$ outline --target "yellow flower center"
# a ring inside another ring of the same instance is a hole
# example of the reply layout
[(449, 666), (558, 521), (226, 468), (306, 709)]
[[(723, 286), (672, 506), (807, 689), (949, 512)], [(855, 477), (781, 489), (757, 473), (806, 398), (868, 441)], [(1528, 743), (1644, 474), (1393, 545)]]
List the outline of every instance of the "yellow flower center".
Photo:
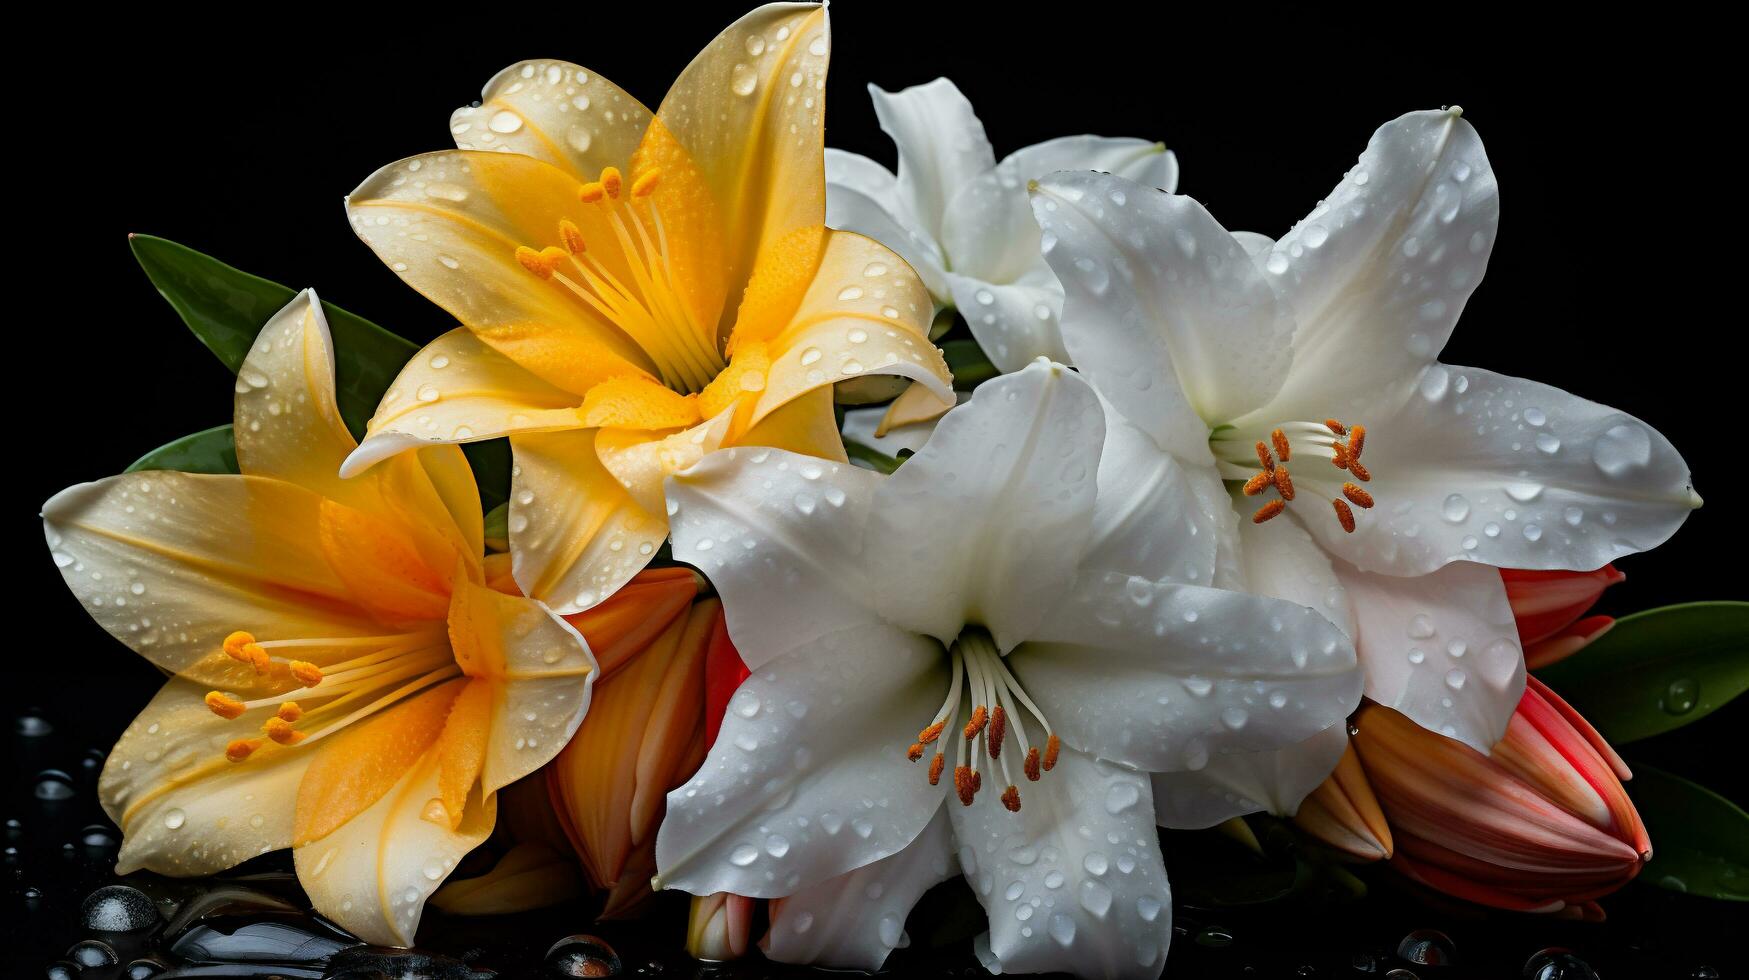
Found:
[[(970, 627), (957, 638), (951, 649), (952, 675), (948, 696), (930, 724), (923, 729), (906, 754), (913, 763), (921, 759), (931, 745), (937, 746), (928, 769), (929, 784), (937, 785), (946, 765), (945, 750), (939, 747), (944, 732), (953, 732), (962, 700), (970, 703), (970, 719), (958, 733), (953, 780), (961, 805), (970, 806), (981, 787), (985, 755), (993, 772), (999, 767), (1006, 787), (999, 799), (1011, 813), (1020, 810), (1020, 795), (1011, 765), (1014, 754), (1001, 751), (1011, 736), (1022, 759), (1021, 770), (1027, 781), (1035, 781), (1056, 766), (1061, 743), (1048, 721), (1008, 668), (987, 631)], [(1037, 721), (1044, 749), (1031, 744), (1020, 707)]]
[[(225, 654), (265, 675), (276, 675), (302, 685), (274, 697), (243, 701), (221, 691), (208, 692), (204, 700), (209, 709), (226, 720), (236, 720), (251, 712), (272, 709), (259, 726), (265, 738), (286, 746), (319, 740), (402, 699), (462, 673), (450, 650), (445, 623), (435, 622), (401, 634), (259, 641), (250, 633), (236, 630), (222, 643)], [(263, 743), (263, 737), (240, 737), (230, 741), (224, 754), (231, 762), (243, 762)], [(320, 667), (301, 656), (334, 661)]]
[(1364, 425), (1347, 426), (1333, 418), (1318, 422), (1285, 422), (1260, 438), (1260, 433), (1228, 427), (1216, 431), (1209, 440), (1222, 479), (1242, 483), (1242, 492), (1248, 496), (1275, 495), (1252, 514), (1253, 523), (1261, 524), (1283, 513), (1302, 491), (1330, 503), (1339, 525), (1351, 534), (1356, 526), (1353, 508), (1371, 509), (1375, 503), (1373, 496), (1356, 482), (1315, 475), (1296, 484), (1287, 464), (1293, 459), (1326, 461), (1361, 483), (1370, 481), (1371, 473), (1361, 461), (1367, 431)]
[(577, 195), (583, 205), (602, 209), (629, 274), (622, 279), (590, 253), (579, 226), (567, 218), (557, 225), (557, 244), (537, 249), (527, 245), (517, 247), (516, 258), (533, 276), (557, 282), (625, 334), (650, 357), (666, 386), (685, 395), (701, 391), (726, 366), (716, 343), (715, 326), (696, 323), (678, 287), (667, 234), (653, 194), (661, 182), (660, 170), (650, 169), (632, 181), (628, 190), (618, 168), (603, 169), (599, 179), (583, 184)]

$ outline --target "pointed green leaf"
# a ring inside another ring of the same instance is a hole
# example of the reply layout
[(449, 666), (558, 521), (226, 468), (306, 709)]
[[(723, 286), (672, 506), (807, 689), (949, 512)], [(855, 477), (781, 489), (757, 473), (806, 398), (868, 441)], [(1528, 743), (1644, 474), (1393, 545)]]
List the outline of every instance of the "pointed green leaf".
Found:
[(956, 339), (943, 342), (939, 346), (953, 376), (954, 389), (961, 391), (970, 391), (983, 382), (1001, 374), (974, 339)]
[[(130, 247), (147, 275), (196, 336), (233, 372), (238, 370), (264, 324), (297, 294), (292, 288), (246, 273), (183, 245), (149, 235), (130, 235)], [(417, 348), (415, 344), (333, 304), (322, 303), (334, 340), (339, 410), (356, 437), (362, 434), (382, 395)]]
[(849, 460), (862, 462), (872, 469), (884, 474), (892, 474), (905, 461), (886, 454), (873, 448), (852, 440), (844, 440), (843, 444)]
[(1634, 778), (1627, 783), (1629, 794), (1647, 827), (1653, 848), (1653, 857), (1641, 872), (1638, 880), (1664, 888), (1712, 898), (1743, 902), (1749, 901), (1749, 814), (1723, 797), (1681, 777), (1638, 763), (1633, 763)]
[(1570, 703), (1613, 743), (1631, 742), (1680, 727), (1704, 717), (1749, 689), (1749, 602), (1712, 601), (1675, 605), (1636, 613), (1617, 620), (1612, 629), (1576, 655), (1537, 672), (1539, 677)]
[(172, 470), (190, 473), (215, 474), (234, 474), (239, 472), (231, 425), (227, 424), (184, 436), (146, 454), (126, 468), (126, 472), (150, 470)]

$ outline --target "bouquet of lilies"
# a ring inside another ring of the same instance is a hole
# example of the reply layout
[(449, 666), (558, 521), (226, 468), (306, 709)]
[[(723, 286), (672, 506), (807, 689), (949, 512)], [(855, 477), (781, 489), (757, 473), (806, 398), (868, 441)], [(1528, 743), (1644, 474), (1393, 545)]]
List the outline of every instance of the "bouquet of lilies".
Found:
[(690, 893), (693, 954), (872, 969), (907, 942), (906, 919), (927, 890), (961, 875), (988, 922), (973, 948), (991, 971), (1154, 977), (1165, 965), (1173, 909), (1160, 831), (1224, 830), (1235, 875), (1281, 838), (1330, 876), (1376, 861), (1416, 888), (1498, 908), (1584, 917), (1653, 859), (1649, 802), (1690, 822), (1658, 881), (1737, 899), (1705, 846), (1742, 847), (1742, 811), (1681, 779), (1655, 772), (1642, 799), (1612, 746), (1699, 718), (1749, 685), (1744, 604), (1698, 602), (1616, 621), (1585, 612), (1620, 575), (1611, 563), (1664, 542), (1701, 501), (1666, 437), (1634, 418), (1546, 385), (1436, 360), (1487, 265), (1499, 218), (1498, 184), (1477, 132), (1456, 107), (1410, 113), (1383, 125), (1339, 184), (1280, 240), (1228, 229), (1178, 186), (1177, 158), (1153, 139), (1066, 136), (997, 159), (973, 109), (949, 80), (872, 96), (898, 170), (823, 145), (829, 26), (824, 6), (778, 2), (735, 21), (684, 70), (655, 111), (589, 69), (548, 60), (509, 66), (449, 120), (456, 147), (407, 157), (367, 177), (345, 202), (352, 229), (391, 270), (459, 323), (421, 349), (353, 314), (157, 238), (131, 241), (150, 278), (236, 377), (233, 421), (153, 451), (124, 474), (68, 488), (43, 506), (48, 546), (65, 581), (99, 625), (170, 676), (109, 754), (99, 792), (124, 835), (118, 870), (205, 876), (286, 847), (315, 910), (370, 943), (412, 945), (427, 904), (453, 914), (501, 914), (596, 894), (602, 916), (641, 915), (663, 889)]

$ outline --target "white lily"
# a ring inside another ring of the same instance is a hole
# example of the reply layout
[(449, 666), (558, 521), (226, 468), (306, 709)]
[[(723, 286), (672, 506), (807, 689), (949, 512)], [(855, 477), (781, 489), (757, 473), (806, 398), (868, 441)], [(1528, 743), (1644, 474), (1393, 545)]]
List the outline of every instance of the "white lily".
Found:
[(941, 309), (957, 308), (987, 355), (1004, 371), (1016, 371), (1037, 356), (1067, 360), (1057, 326), (1063, 291), (1039, 254), (1039, 234), (1026, 200), (1026, 182), (1058, 170), (1091, 169), (1119, 174), (1150, 186), (1174, 190), (1179, 176), (1176, 156), (1157, 141), (1084, 135), (1063, 137), (1020, 149), (998, 163), (983, 127), (965, 96), (946, 77), (895, 92), (868, 87), (881, 125), (899, 151), (897, 176), (866, 156), (826, 149), (827, 224), (834, 228), (859, 232), (898, 252), (920, 276)]
[(903, 922), (919, 895), (960, 867), (987, 910), (990, 932), (979, 944), (986, 963), (1007, 972), (1063, 970), (1085, 976), (1158, 976), (1172, 931), (1149, 773), (1199, 769), (1221, 753), (1258, 751), (1306, 739), (1345, 717), (1360, 695), (1353, 652), (1341, 633), (1310, 609), (1279, 600), (1105, 571), (1114, 565), (1169, 564), (1206, 581), (1216, 559), (1206, 527), (1150, 506), (1139, 519), (1119, 477), (1139, 463), (1122, 427), (1110, 441), (1096, 394), (1076, 373), (1043, 360), (990, 383), (945, 416), (925, 446), (891, 477), (777, 450), (742, 448), (715, 453), (669, 481), (675, 556), (705, 570), (722, 595), (730, 634), (751, 672), (730, 703), (719, 737), (698, 775), (671, 794), (657, 846), (660, 887), (778, 899), (766, 949), (777, 960), (874, 969), (903, 941)]
[[(1665, 541), (1699, 502), (1682, 458), (1662, 435), (1635, 418), (1545, 385), (1435, 360), (1489, 259), (1498, 220), (1498, 186), (1476, 131), (1454, 109), (1410, 113), (1382, 127), (1338, 187), (1280, 241), (1224, 230), (1199, 203), (1107, 175), (1059, 173), (1037, 183), (1033, 198), (1046, 256), (1066, 287), (1063, 339), (1075, 364), (1121, 415), (1192, 472), (1217, 475), (1229, 488), (1223, 584), (1312, 604), (1355, 638), (1370, 698), (1483, 752), (1501, 737), (1524, 686), (1524, 666), (1510, 607), (1495, 567), (1590, 569)], [(1279, 760), (1249, 759), (1207, 797), (1199, 819), (1217, 819), (1230, 796), (1289, 813), (1310, 785), (1286, 786), (1270, 773)], [(1298, 750), (1334, 765), (1343, 741), (1334, 731)]]

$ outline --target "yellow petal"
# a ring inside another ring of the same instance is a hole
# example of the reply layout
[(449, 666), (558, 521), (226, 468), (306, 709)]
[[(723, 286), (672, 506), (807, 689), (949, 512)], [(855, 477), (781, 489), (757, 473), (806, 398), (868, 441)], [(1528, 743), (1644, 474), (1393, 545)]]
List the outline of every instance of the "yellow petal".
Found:
[(226, 739), (255, 731), (259, 720), (249, 715), (226, 721), (209, 710), (203, 700), (209, 686), (172, 678), (126, 730), (109, 755), (99, 782), (99, 797), (106, 811), (124, 833), (116, 871), (123, 874), (142, 869), (175, 876), (213, 874), (265, 852), (292, 845), (297, 789), (312, 756), (266, 742), (243, 763), (230, 763), (223, 754)]
[(839, 462), (848, 462), (837, 425), (831, 387), (821, 387), (798, 397), (768, 415), (735, 441), (736, 446), (766, 446)]
[(388, 945), (412, 945), (426, 899), (469, 851), (489, 837), (496, 818), (496, 798), (482, 797), (477, 789), (468, 801), (462, 821), (454, 830), (439, 794), (440, 763), (435, 752), (427, 751), (371, 806), (321, 838), (300, 845), (294, 853), (298, 877), (317, 911), (367, 942)]
[(757, 257), (747, 289), (737, 312), (728, 348), (732, 355), (745, 344), (770, 341), (789, 325), (818, 273), (826, 237), (825, 226), (813, 225), (797, 229), (763, 248)]
[[(437, 686), (382, 710), (317, 743), (294, 751), (314, 755), (297, 792), (294, 846), (301, 846), (330, 834), (376, 804), (400, 782), (437, 741), (453, 703), (468, 681), (459, 679)], [(254, 764), (252, 759), (238, 765)]]
[(952, 399), (951, 375), (941, 354), (927, 338), (934, 305), (916, 274), (890, 250), (868, 238), (850, 232), (829, 232), (816, 276), (787, 327), (768, 343), (774, 361), (754, 416), (756, 422), (799, 395), (825, 385), (871, 374), (893, 374), (920, 382), (942, 400)]
[(437, 743), (437, 750), (440, 763), (440, 796), (448, 813), (452, 829), (459, 825), (468, 795), (478, 780), (487, 755), (491, 731), (494, 694), (490, 680), (471, 678), (452, 704)]
[(241, 628), (266, 639), (379, 635), (382, 625), (351, 601), (351, 591), (325, 558), (318, 533), (322, 497), (290, 483), (257, 477), (140, 471), (66, 489), (43, 505), (45, 533), (56, 564), (80, 605), (109, 633), (161, 668), (188, 676), (208, 686), (256, 698), (300, 685), (272, 674), (262, 675), (222, 653), (223, 638)]
[(429, 898), (430, 904), (454, 915), (503, 915), (544, 908), (582, 896), (583, 886), (574, 858), (538, 843), (524, 843), (513, 846), (488, 873), (471, 878), (450, 881)]
[(454, 151), (428, 154), (394, 163), (368, 178), (347, 200), (348, 211), (358, 235), (410, 285), (447, 310), (488, 344), (549, 383), (579, 395), (606, 378), (654, 371), (651, 362), (621, 331), (569, 291), (558, 275), (544, 279), (531, 273), (515, 258), (518, 247), (546, 248), (559, 244), (561, 219), (578, 224), (593, 256), (623, 280), (630, 277), (604, 209), (579, 203), (577, 179), (563, 170), (519, 154)]
[(577, 427), (580, 396), (546, 383), (464, 329), (455, 329), (439, 337), (408, 361), (383, 398), (369, 424), (365, 440), (340, 471), (350, 478), (372, 465), (409, 448), (437, 443), (462, 443), (500, 437), (519, 431), (549, 431)]
[(956, 406), (955, 398), (944, 399), (928, 386), (914, 382), (898, 397), (893, 400), (874, 432), (877, 439), (893, 429), (935, 419)]
[(535, 770), (553, 757), (573, 734), (588, 708), (597, 667), (581, 634), (543, 604), (520, 596), (510, 596), (483, 586), (464, 584), (456, 589), (449, 622), (451, 642), (457, 662), (471, 678), (488, 682), (491, 693), (490, 736), (480, 770), (480, 783), (488, 795)]
[(730, 297), (740, 295), (760, 250), (799, 228), (823, 225), (825, 203), (823, 147), (824, 90), (829, 48), (829, 29), (824, 6), (779, 2), (756, 8), (724, 31), (692, 61), (670, 89), (656, 115), (662, 125), (650, 128), (659, 138), (672, 137), (696, 163), (720, 211), (724, 235)]
[(601, 462), (627, 491), (634, 502), (648, 514), (666, 514), (663, 482), (667, 477), (694, 464), (706, 454), (722, 446), (731, 431), (733, 411), (726, 411), (688, 429), (667, 436), (634, 429), (597, 429), (595, 448)]
[(648, 109), (612, 82), (579, 66), (561, 61), (526, 61), (509, 66), (486, 83), (479, 104), (455, 109), (449, 123), (458, 148), (505, 151), (531, 156), (567, 170), (580, 181), (593, 180), (605, 166), (625, 167), (652, 117)]
[(697, 400), (680, 394), (655, 381), (639, 378), (621, 378), (604, 382), (589, 391), (579, 413), (586, 428), (619, 427), (642, 429), (669, 429), (689, 426), (701, 421)]
[(606, 598), (648, 563), (668, 531), (658, 495), (654, 512), (638, 504), (597, 456), (596, 430), (582, 429), (572, 431), (512, 436), (512, 446), (516, 461), (510, 506), (510, 538), (515, 578), (525, 594), (546, 602), (561, 613), (578, 612)]
[(433, 490), (460, 536), (460, 545), (464, 555), (471, 556), (482, 555), (484, 548), (484, 520), (478, 486), (467, 458), (458, 448), (451, 446), (433, 446), (418, 450), (414, 457), (432, 486)]
[(322, 549), (336, 575), (346, 583), (354, 601), (384, 621), (399, 624), (443, 619), (449, 607), (449, 577), (428, 566), (415, 543), (393, 526), (366, 513), (324, 498), (321, 502), (317, 531)]

